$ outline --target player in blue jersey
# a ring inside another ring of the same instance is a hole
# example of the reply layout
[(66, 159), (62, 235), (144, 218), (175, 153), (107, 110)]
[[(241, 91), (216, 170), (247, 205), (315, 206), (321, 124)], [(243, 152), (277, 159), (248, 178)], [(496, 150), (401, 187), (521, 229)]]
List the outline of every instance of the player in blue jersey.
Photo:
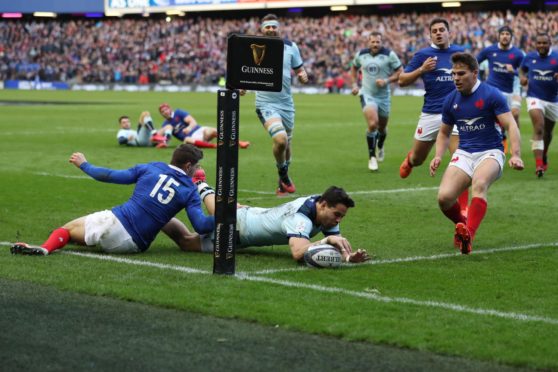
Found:
[(521, 108), (521, 98), (518, 92), (514, 92), (514, 83), (525, 54), (520, 49), (512, 45), (513, 36), (513, 32), (511, 28), (507, 26), (503, 26), (498, 31), (498, 43), (485, 48), (477, 55), (478, 62), (488, 61), (489, 67), (489, 71), (486, 83), (495, 87), (501, 91), (506, 98), (509, 106), (516, 122), (519, 127), (519, 116)]
[[(370, 259), (365, 249), (360, 249), (353, 251), (350, 242), (340, 234), (339, 224), (350, 208), (354, 207), (354, 202), (342, 188), (331, 186), (321, 195), (302, 197), (272, 208), (264, 208), (240, 206), (237, 211), (237, 226), (239, 233), (239, 248), (279, 245), (289, 245), (293, 259), (300, 261), (309, 247), (319, 244), (329, 244), (335, 246), (341, 253), (345, 262), (359, 263)], [(199, 235), (190, 233), (184, 224), (178, 221), (174, 226), (172, 237), (184, 251), (213, 252), (214, 245), (212, 241), (213, 234)], [(213, 190), (205, 181), (205, 173), (200, 168), (193, 178), (197, 185), (201, 197), (209, 213), (213, 214), (215, 210), (215, 194)], [(316, 242), (309, 241), (320, 232), (326, 237)]]
[[(508, 131), (511, 147), (511, 156), (508, 163), (513, 169), (522, 170), (524, 165), (520, 155), (520, 137), (519, 130), (504, 97), (499, 90), (478, 80), (479, 65), (475, 57), (468, 53), (457, 53), (452, 56), (452, 72), (456, 90), (448, 95), (443, 104), (442, 123), (436, 142), (436, 154), (430, 164), (430, 174), (434, 176), (448, 147), (453, 127), (457, 125), (459, 132), (459, 147), (454, 153), (442, 179), (438, 194), (438, 203), (443, 213), (456, 224), (455, 228), (454, 243), (462, 254), (470, 254), (475, 235), (486, 213), (487, 207), (487, 193), (490, 186), (502, 175), (505, 159), (502, 142), (501, 125)], [(468, 187), (472, 187), (472, 199), (466, 217), (462, 215), (457, 198)]]
[[(216, 148), (217, 144), (209, 142), (217, 137), (217, 129), (212, 127), (200, 126), (192, 115), (187, 111), (179, 109), (173, 110), (168, 103), (164, 103), (159, 106), (159, 111), (165, 120), (158, 134), (166, 137), (168, 142), (172, 136), (185, 143), (189, 143), (201, 148)], [(246, 141), (239, 141), (239, 147), (244, 149), (249, 147), (250, 143)]]
[[(399, 77), (399, 85), (403, 87), (414, 83), (418, 78), (422, 78), (425, 91), (423, 107), (415, 133), (413, 146), (400, 166), (400, 178), (406, 178), (411, 174), (413, 167), (420, 166), (425, 161), (435, 142), (441, 124), (443, 100), (455, 89), (451, 72), (451, 55), (464, 50), (461, 46), (450, 45), (450, 31), (448, 21), (442, 18), (434, 18), (429, 25), (430, 36), (432, 42), (431, 46), (422, 49), (417, 52)], [(449, 147), (451, 154), (457, 149), (459, 139), (457, 129), (454, 128)], [(468, 192), (466, 189), (459, 199), (463, 214), (467, 214)]]
[(107, 253), (136, 253), (146, 251), (160, 230), (171, 229), (179, 221), (174, 217), (180, 210), (185, 210), (194, 230), (201, 234), (213, 231), (215, 225), (213, 216), (204, 216), (198, 191), (191, 178), (203, 156), (202, 151), (190, 144), (183, 144), (174, 151), (170, 164), (159, 162), (138, 165), (126, 170), (119, 170), (97, 167), (88, 162), (82, 153), (71, 154), (70, 162), (97, 181), (120, 184), (136, 184), (133, 194), (127, 202), (113, 208), (78, 218), (53, 231), (47, 241), (40, 246), (34, 246), (24, 243), (15, 243), (11, 249), (12, 254), (47, 255), (71, 242), (79, 245), (98, 246)]
[(145, 111), (140, 114), (137, 130), (131, 129), (131, 123), (129, 117), (125, 115), (121, 116), (118, 120), (120, 128), (116, 136), (119, 144), (128, 146), (139, 147), (157, 146), (158, 147), (166, 147), (166, 139), (163, 137), (158, 135), (156, 130), (154, 128), (152, 119), (150, 113)]
[[(282, 88), (281, 92), (269, 92), (257, 91), (255, 104), (258, 118), (273, 140), (273, 153), (278, 171), (279, 179), (276, 194), (282, 196), (296, 192), (296, 188), (288, 173), (292, 152), (292, 140), (294, 127), (295, 111), (294, 103), (291, 91), (291, 70), (294, 70), (299, 82), (304, 84), (308, 82), (308, 77), (303, 65), (303, 61), (297, 45), (292, 41), (284, 39), (283, 75)], [(264, 36), (279, 37), (279, 22), (277, 16), (273, 14), (268, 14), (262, 18), (261, 31)], [(241, 89), (240, 94), (244, 95), (245, 91)]]
[[(384, 144), (387, 134), (387, 127), (391, 104), (390, 83), (396, 82), (403, 68), (398, 57), (393, 51), (382, 46), (382, 34), (378, 32), (372, 32), (369, 37), (368, 48), (360, 50), (353, 60), (351, 68), (352, 86), (352, 95), (359, 95), (363, 114), (367, 123), (367, 131), (366, 135), (368, 147), (368, 168), (372, 171), (378, 170), (378, 162), (384, 161)], [(359, 90), (358, 81), (358, 70), (362, 72), (362, 86)], [(379, 149), (376, 155), (376, 145)]]
[(533, 126), (533, 134), (531, 142), (536, 164), (536, 175), (541, 178), (546, 171), (548, 166), (548, 161), (547, 157), (548, 149), (552, 139), (552, 134), (558, 115), (558, 53), (551, 50), (551, 37), (546, 33), (538, 33), (536, 36), (536, 51), (531, 52), (526, 55), (523, 61), (520, 72), (522, 85), (527, 87), (527, 104), (528, 110)]

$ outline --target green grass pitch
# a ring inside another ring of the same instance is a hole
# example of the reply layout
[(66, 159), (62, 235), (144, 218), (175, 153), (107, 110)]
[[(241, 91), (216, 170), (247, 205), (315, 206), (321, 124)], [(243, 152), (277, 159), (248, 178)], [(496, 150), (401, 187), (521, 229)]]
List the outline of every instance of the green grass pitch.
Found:
[[(489, 190), (488, 212), (478, 232), (471, 256), (459, 256), (452, 245), (453, 225), (439, 211), (435, 197), (442, 173), (430, 178), (426, 164), (414, 170), (409, 179), (399, 179), (398, 167), (410, 147), (421, 105), (421, 97), (397, 97), (393, 98), (385, 160), (377, 173), (368, 172), (365, 127), (357, 97), (334, 95), (296, 95), (295, 100), (297, 110), (291, 176), (297, 186), (297, 195), (317, 194), (330, 185), (343, 186), (357, 202), (340, 226), (355, 248), (365, 248), (375, 257), (369, 264), (344, 266), (336, 270), (308, 269), (292, 260), (286, 246), (245, 249), (237, 255), (237, 275), (233, 278), (208, 275), (213, 267), (211, 255), (181, 253), (167, 237), (160, 236), (146, 253), (140, 255), (102, 256), (98, 250), (72, 246), (47, 258), (11, 256), (7, 244), (19, 240), (39, 244), (57, 227), (74, 218), (124, 202), (129, 196), (133, 187), (95, 182), (67, 162), (71, 152), (81, 151), (92, 164), (122, 169), (147, 161), (169, 161), (173, 146), (168, 149), (118, 147), (115, 136), (118, 116), (128, 114), (134, 123), (141, 110), (150, 110), (158, 125), (162, 121), (156, 109), (162, 101), (187, 110), (203, 125), (215, 125), (217, 96), (209, 93), (45, 92), (4, 91), (0, 91), (1, 111), (0, 208), (0, 280), (43, 285), (69, 293), (86, 294), (208, 316), (239, 319), (301, 332), (375, 344), (382, 344), (452, 356), (504, 365), (558, 370), (558, 238), (555, 227), (558, 215), (558, 152), (554, 143), (549, 154), (550, 167), (543, 179), (536, 179), (530, 145), (531, 125), (526, 112), (521, 114), (522, 154), (527, 168), (520, 173), (506, 166), (503, 177)], [(254, 114), (253, 94), (241, 99), (240, 138), (252, 142), (250, 149), (240, 151), (239, 180), (239, 203), (260, 206), (273, 206), (286, 200), (275, 198), (276, 172), (271, 152), (271, 141)], [(205, 150), (203, 162), (211, 185), (215, 180), (215, 150)]]

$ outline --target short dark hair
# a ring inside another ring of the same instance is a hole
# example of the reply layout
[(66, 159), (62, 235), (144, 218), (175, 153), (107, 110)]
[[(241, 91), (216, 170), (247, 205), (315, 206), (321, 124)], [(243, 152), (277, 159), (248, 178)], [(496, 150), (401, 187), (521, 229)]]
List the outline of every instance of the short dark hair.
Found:
[(118, 118), (118, 123), (120, 124), (123, 119), (129, 119), (129, 117), (125, 115), (123, 115)]
[(381, 32), (375, 31), (373, 32), (371, 32), (370, 37), (375, 36), (380, 36), (378, 37), (383, 38), (383, 34)]
[(549, 33), (544, 30), (537, 30), (537, 31), (535, 35), (535, 39), (539, 37), (545, 37), (549, 39), (550, 42), (551, 38), (549, 34)]
[(470, 71), (478, 71), (479, 69), (479, 65), (477, 60), (472, 54), (465, 52), (457, 52), (459, 53), (454, 53), (451, 57), (451, 61), (453, 65), (458, 64), (462, 64), (466, 66), (467, 66)]
[(274, 13), (270, 13), (266, 15), (262, 18), (262, 22), (270, 20), (278, 20), (278, 19), (277, 15), (273, 14)]
[(498, 35), (502, 33), (502, 32), (506, 32), (510, 33), (511, 36), (513, 36), (513, 31), (509, 26), (505, 25), (498, 29)]
[(203, 157), (203, 153), (200, 149), (193, 145), (189, 144), (182, 144), (176, 148), (172, 154), (171, 165), (173, 165), (180, 168), (189, 162), (193, 165), (198, 163)]
[(350, 198), (344, 189), (334, 186), (330, 186), (320, 197), (319, 201), (325, 201), (328, 207), (334, 207), (338, 204), (342, 204), (349, 208), (354, 207), (355, 205), (354, 201)]
[(431, 30), (432, 26), (435, 24), (439, 23), (443, 23), (446, 27), (449, 32), (449, 24), (447, 20), (443, 18), (439, 17), (432, 19), (429, 25), (429, 30)]

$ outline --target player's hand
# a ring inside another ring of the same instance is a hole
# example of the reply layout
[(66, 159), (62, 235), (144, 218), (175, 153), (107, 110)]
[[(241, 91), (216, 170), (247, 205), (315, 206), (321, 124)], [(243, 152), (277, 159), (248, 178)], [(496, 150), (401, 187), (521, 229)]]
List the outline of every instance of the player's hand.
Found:
[(352, 253), (352, 249), (351, 245), (347, 239), (341, 236), (335, 236), (331, 235), (327, 237), (327, 243), (337, 248), (343, 256), (344, 257), (351, 254)]
[(382, 88), (386, 86), (387, 84), (386, 79), (376, 79), (376, 81), (375, 82), (378, 87)]
[(510, 64), (506, 64), (505, 67), (506, 65), (506, 70), (510, 73), (515, 73), (515, 71), (512, 65)]
[(359, 88), (357, 84), (354, 84), (351, 91), (352, 95), (357, 95), (359, 92)]
[(439, 167), (441, 163), (441, 158), (437, 156), (435, 156), (432, 160), (430, 164), (430, 174), (433, 178), (435, 176), (436, 172)]
[(434, 70), (436, 66), (437, 62), (437, 57), (428, 57), (423, 63), (421, 67), (424, 72), (428, 72)]
[(74, 152), (70, 157), (69, 162), (73, 164), (77, 167), (79, 168), (83, 163), (87, 162), (86, 158), (85, 158), (84, 154), (83, 154), (79, 152)]
[(240, 89), (239, 91), (239, 95), (242, 96), (244, 96), (245, 95), (247, 91), (244, 89)]
[(297, 73), (297, 76), (300, 83), (305, 84), (308, 82), (308, 76), (305, 70), (302, 70)]
[(555, 73), (554, 76), (555, 79), (558, 80), (558, 73)]
[(370, 260), (371, 258), (366, 251), (367, 250), (362, 249), (358, 249), (357, 251), (349, 255), (349, 259), (348, 261), (352, 263), (361, 263)]
[(528, 78), (524, 76), (520, 78), (520, 85), (525, 86), (529, 85), (528, 84)]
[(520, 157), (513, 155), (512, 155), (509, 160), (509, 166), (514, 169), (517, 170), (522, 170), (524, 169), (524, 165), (523, 161)]

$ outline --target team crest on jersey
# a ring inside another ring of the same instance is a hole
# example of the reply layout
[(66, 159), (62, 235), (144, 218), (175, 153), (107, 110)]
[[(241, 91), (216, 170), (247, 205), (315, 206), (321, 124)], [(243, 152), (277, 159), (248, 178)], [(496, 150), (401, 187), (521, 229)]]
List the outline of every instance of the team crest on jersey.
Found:
[(556, 65), (557, 63), (556, 59), (551, 59), (550, 64), (552, 65)]
[(367, 66), (366, 67), (367, 71), (372, 75), (374, 75), (378, 74), (379, 70), (379, 66), (377, 64), (373, 63), (372, 63)]
[(493, 57), (496, 57), (497, 55), (497, 54), (495, 51), (493, 54)]
[(456, 102), (453, 106), (453, 109), (456, 110), (458, 109), (458, 105)]
[(482, 99), (480, 99), (476, 101), (475, 104), (474, 104), (477, 109), (482, 110), (484, 107), (484, 100)]
[(514, 53), (510, 53), (508, 56), (508, 59), (513, 60), (515, 58), (515, 54)]
[(295, 231), (299, 233), (301, 233), (305, 231), (305, 223), (301, 221), (300, 222), (299, 221), (295, 227)]

